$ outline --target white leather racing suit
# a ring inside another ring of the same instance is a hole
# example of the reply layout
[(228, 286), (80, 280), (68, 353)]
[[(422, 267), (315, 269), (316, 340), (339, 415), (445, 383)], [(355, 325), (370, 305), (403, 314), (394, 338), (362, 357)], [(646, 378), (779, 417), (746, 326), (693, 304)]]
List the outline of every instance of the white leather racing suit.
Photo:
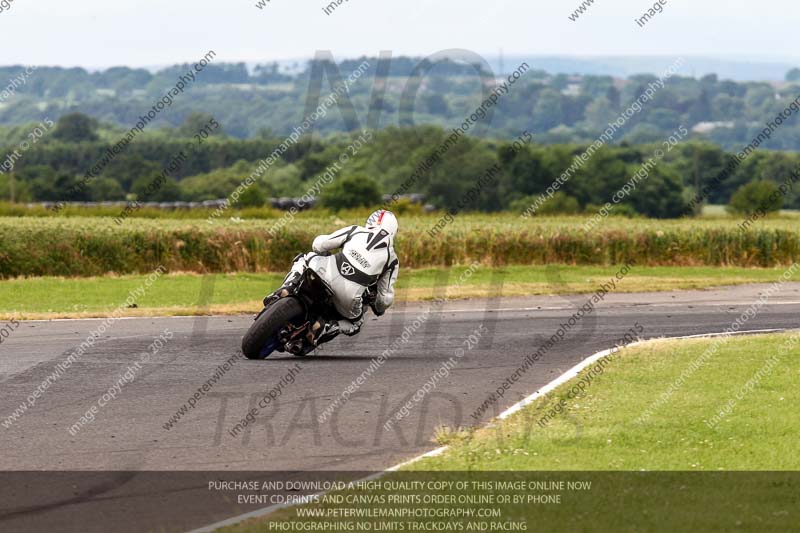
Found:
[[(320, 235), (313, 241), (312, 252), (298, 259), (292, 267), (292, 272), (302, 273), (306, 267), (306, 262), (333, 290), (335, 307), (342, 317), (351, 321), (359, 320), (363, 316), (362, 297), (367, 287), (376, 284), (377, 296), (372, 307), (377, 315), (381, 315), (394, 303), (394, 285), (398, 276), (399, 266), (392, 237), (385, 229), (350, 226), (329, 235)], [(337, 254), (325, 256), (317, 255), (342, 248)]]

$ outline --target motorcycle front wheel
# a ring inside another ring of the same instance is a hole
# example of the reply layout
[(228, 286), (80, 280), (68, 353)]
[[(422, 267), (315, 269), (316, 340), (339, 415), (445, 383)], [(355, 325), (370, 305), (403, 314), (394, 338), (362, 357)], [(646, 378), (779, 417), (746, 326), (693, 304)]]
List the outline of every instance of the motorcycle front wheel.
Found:
[(258, 360), (265, 359), (278, 347), (278, 336), (281, 330), (289, 323), (297, 321), (305, 313), (301, 304), (295, 297), (288, 297), (276, 301), (254, 321), (242, 340), (242, 351), (248, 359)]

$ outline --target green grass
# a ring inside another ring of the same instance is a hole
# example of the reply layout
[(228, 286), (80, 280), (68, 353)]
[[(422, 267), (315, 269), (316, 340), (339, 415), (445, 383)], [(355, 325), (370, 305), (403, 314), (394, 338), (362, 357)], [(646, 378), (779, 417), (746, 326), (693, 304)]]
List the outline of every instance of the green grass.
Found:
[[(734, 337), (722, 342), (711, 339), (654, 342), (620, 351), (583, 392), (571, 398), (566, 394), (589, 370), (511, 417), (482, 429), (448, 433), (450, 447), (444, 454), (413, 463), (400, 472), (386, 475), (384, 481), (465, 480), (592, 481), (591, 490), (543, 492), (563, 494), (562, 504), (416, 505), (427, 508), (500, 508), (504, 521), (528, 524), (527, 531), (724, 531), (771, 532), (796, 530), (800, 452), (797, 430), (800, 425), (798, 378), (800, 374), (800, 337), (797, 333), (751, 337)], [(218, 530), (224, 533), (252, 533), (282, 529), (274, 522), (322, 522), (320, 518), (300, 517), (296, 506), (262, 518)], [(716, 342), (720, 349), (643, 422), (637, 420), (688, 366)], [(705, 423), (761, 370), (760, 382), (736, 404), (732, 412), (712, 429)], [(536, 424), (560, 398), (566, 402), (565, 411), (543, 428)], [(308, 505), (304, 509), (334, 510), (381, 505), (350, 505), (324, 501)], [(466, 523), (471, 519), (432, 519), (413, 522)], [(333, 495), (365, 495), (365, 490), (349, 489)], [(771, 371), (763, 372), (768, 358), (779, 357)], [(392, 494), (387, 488), (376, 488), (367, 494)], [(327, 522), (343, 522), (347, 519), (326, 518)], [(524, 490), (513, 490), (511, 494), (526, 495)], [(365, 519), (375, 526), (381, 519)]]
[[(800, 344), (788, 344), (792, 336), (787, 334), (761, 336), (653, 342), (621, 352), (578, 398), (567, 398), (568, 391), (577, 381), (569, 383), (493, 428), (461, 433), (449, 451), (440, 457), (418, 462), (410, 469), (425, 471), (479, 470), (674, 471), (701, 471), (800, 470), (800, 442), (795, 431), (800, 425), (798, 378), (800, 371)], [(722, 422), (712, 428), (706, 424), (772, 356), (778, 356), (780, 361)], [(706, 360), (707, 364), (689, 375), (683, 385), (644, 419), (639, 419), (702, 353), (715, 343), (720, 347), (716, 353)], [(562, 397), (567, 403), (564, 412), (543, 428), (538, 423)]]
[[(466, 268), (410, 270), (402, 270), (397, 286), (399, 299), (413, 301), (437, 298), (446, 286), (449, 298), (462, 298), (495, 296), (501, 291), (504, 296), (587, 293), (592, 292), (617, 272), (618, 267), (608, 267), (551, 265), (547, 267), (540, 266), (495, 268), (480, 267), (460, 286), (454, 287)], [(111, 313), (135, 290), (144, 283), (146, 276), (111, 276), (94, 278), (22, 278), (0, 281), (0, 318), (55, 318), (101, 316)], [(260, 274), (239, 273), (202, 276), (193, 274), (171, 274), (163, 276), (136, 302), (137, 308), (124, 310), (127, 316), (218, 314), (248, 313), (257, 309), (261, 298), (276, 288), (283, 278), (282, 274)], [(635, 267), (617, 289), (621, 292), (656, 291), (704, 288), (725, 285), (760, 282), (774, 282), (781, 273), (780, 269), (717, 268), (709, 267)]]
[[(113, 311), (134, 291), (144, 283), (146, 276), (124, 276), (97, 278), (42, 278), (18, 279), (0, 282), (3, 288), (0, 294), (0, 314), (19, 313), (24, 317), (42, 314), (57, 314), (61, 316), (83, 316), (87, 314), (103, 315)], [(156, 281), (144, 295), (136, 300), (137, 309), (126, 310), (126, 314), (133, 316), (159, 310), (167, 314), (191, 313), (193, 309), (201, 313), (206, 305), (222, 306), (256, 300), (265, 295), (270, 288), (278, 286), (283, 276), (276, 274), (237, 274), (233, 275), (211, 275), (206, 278), (196, 275), (166, 275)]]

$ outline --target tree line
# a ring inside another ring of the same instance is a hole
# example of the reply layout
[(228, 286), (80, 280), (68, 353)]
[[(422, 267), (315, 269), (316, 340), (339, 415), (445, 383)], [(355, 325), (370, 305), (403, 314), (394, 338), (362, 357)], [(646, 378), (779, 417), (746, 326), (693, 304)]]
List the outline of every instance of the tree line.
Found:
[[(180, 127), (146, 131), (112, 161), (85, 187), (76, 187), (89, 166), (105, 154), (122, 130), (80, 114), (62, 115), (53, 131), (25, 152), (10, 171), (0, 174), (0, 199), (20, 202), (101, 201), (204, 201), (228, 197), (283, 140), (279, 135), (245, 140), (227, 135), (223, 126), (213, 131), (203, 143), (187, 143), (212, 116), (193, 113)], [(238, 201), (241, 207), (265, 205), (269, 198), (300, 197), (324, 172), (337, 168), (335, 179), (321, 190), (319, 201), (328, 207), (343, 208), (378, 203), (381, 196), (396, 192), (452, 133), (438, 126), (390, 127), (374, 132), (354, 156), (347, 151), (356, 136), (338, 132), (325, 137), (307, 136), (291, 146)], [(522, 212), (552, 185), (554, 181), (587, 147), (580, 143), (540, 144), (535, 134), (532, 142), (521, 145), (508, 140), (464, 136), (414, 182), (414, 191), (438, 208), (490, 212), (509, 210)], [(665, 218), (684, 215), (689, 197), (724, 171), (733, 154), (712, 143), (690, 139), (675, 146), (637, 185), (637, 190), (616, 208), (614, 213)], [(649, 160), (659, 144), (644, 143), (635, 145), (626, 143), (604, 147), (594, 153), (538, 213), (577, 213), (603, 206)], [(709, 193), (708, 203), (729, 204), (735, 193), (750, 183), (779, 184), (790, 181), (800, 164), (799, 154), (759, 149)], [(487, 170), (496, 166), (499, 171), (490, 183), (481, 184), (480, 194), (468, 195)], [(781, 207), (800, 208), (800, 198), (791, 189), (781, 196)], [(762, 198), (767, 192), (754, 188), (754, 198)], [(737, 203), (747, 205), (747, 196), (741, 192)], [(173, 164), (180, 153), (180, 165)]]

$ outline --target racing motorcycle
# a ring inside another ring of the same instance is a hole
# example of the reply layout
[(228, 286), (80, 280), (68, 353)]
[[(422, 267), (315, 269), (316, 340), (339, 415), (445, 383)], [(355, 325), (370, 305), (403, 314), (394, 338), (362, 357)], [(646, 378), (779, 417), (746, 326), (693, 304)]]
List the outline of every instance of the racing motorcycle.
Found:
[[(320, 345), (338, 336), (338, 331), (318, 339), (316, 346), (309, 341), (312, 325), (321, 319), (325, 321), (338, 320), (340, 317), (334, 306), (332, 289), (310, 268), (306, 268), (299, 280), (286, 296), (269, 295), (264, 300), (264, 307), (257, 316), (242, 340), (242, 350), (247, 358), (258, 360), (265, 359), (274, 352), (287, 352), (297, 356), (306, 356)], [(375, 297), (375, 286), (367, 289), (363, 297), (365, 308)]]

